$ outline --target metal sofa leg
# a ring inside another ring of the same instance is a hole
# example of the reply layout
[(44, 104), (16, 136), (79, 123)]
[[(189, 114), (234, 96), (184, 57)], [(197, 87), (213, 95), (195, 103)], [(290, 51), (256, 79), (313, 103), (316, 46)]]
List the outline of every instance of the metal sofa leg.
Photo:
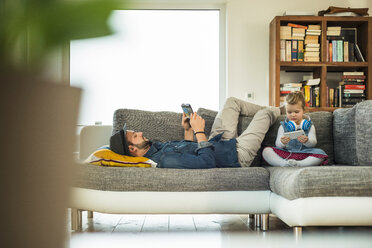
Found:
[(247, 223), (248, 224), (253, 223), (254, 217), (254, 215), (253, 214), (248, 214)]
[(88, 216), (87, 214), (88, 218), (93, 218), (93, 211), (89, 211), (88, 209)]
[(261, 214), (261, 228), (263, 231), (267, 231), (269, 228), (269, 214)]
[(254, 215), (255, 223), (255, 227), (260, 227), (261, 225), (261, 215), (260, 214), (256, 214)]
[(81, 230), (82, 226), (82, 210), (77, 209), (73, 208), (71, 208), (71, 228), (74, 232), (75, 231)]
[(293, 231), (295, 236), (296, 241), (297, 240), (301, 239), (302, 235), (302, 227), (300, 226), (295, 226), (297, 227), (293, 227)]

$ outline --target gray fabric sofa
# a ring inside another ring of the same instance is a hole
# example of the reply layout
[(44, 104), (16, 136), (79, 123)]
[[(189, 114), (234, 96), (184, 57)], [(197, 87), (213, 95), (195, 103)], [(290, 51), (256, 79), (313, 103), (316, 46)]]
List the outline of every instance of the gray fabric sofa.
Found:
[[(264, 140), (261, 149), (250, 168), (222, 168), (195, 170), (173, 169), (103, 167), (86, 164), (77, 164), (75, 180), (71, 195), (72, 221), (72, 229), (77, 230), (81, 222), (81, 210), (109, 213), (188, 213), (247, 214), (255, 214), (256, 224), (264, 230), (268, 230), (268, 214), (272, 212), (300, 234), (302, 226), (347, 225), (372, 225), (372, 101), (365, 101), (350, 109), (338, 109), (333, 112), (319, 112), (309, 113), (317, 131), (318, 147), (323, 149), (329, 156), (329, 165), (325, 166), (300, 168), (286, 167), (282, 168), (269, 166), (262, 160), (261, 152), (264, 147), (274, 145), (279, 122), (285, 119), (284, 115), (271, 127)], [(137, 110), (120, 109), (115, 112), (112, 133), (118, 131), (125, 121), (130, 129), (143, 131), (145, 136), (153, 140), (182, 140), (181, 113), (165, 112), (153, 112)], [(199, 108), (198, 112), (206, 121), (206, 132), (209, 133), (217, 112)], [(241, 116), (238, 127), (238, 133), (245, 129), (251, 121), (251, 117)], [(109, 136), (108, 131), (110, 127), (105, 127), (106, 137), (96, 144), (95, 148), (108, 143)], [(83, 158), (88, 155), (86, 150), (81, 156)]]

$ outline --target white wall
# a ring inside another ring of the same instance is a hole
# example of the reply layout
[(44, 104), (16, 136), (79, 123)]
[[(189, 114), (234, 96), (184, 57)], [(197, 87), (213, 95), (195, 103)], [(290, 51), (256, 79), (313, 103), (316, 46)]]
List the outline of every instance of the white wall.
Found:
[(313, 11), (326, 10), (329, 6), (363, 8), (369, 7), (371, 14), (372, 4), (372, 0), (272, 0), (227, 0), (227, 81), (228, 85), (227, 90), (227, 95), (244, 99), (246, 91), (254, 92), (254, 98), (252, 102), (262, 105), (269, 105), (269, 24), (274, 17), (281, 15), (287, 10), (302, 10)]

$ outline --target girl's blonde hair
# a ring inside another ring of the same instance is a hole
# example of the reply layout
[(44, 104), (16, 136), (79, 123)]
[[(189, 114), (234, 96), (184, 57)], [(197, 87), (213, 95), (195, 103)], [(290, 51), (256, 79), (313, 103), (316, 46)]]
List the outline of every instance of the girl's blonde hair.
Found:
[(299, 103), (300, 101), (301, 103), (301, 107), (302, 107), (304, 111), (306, 107), (305, 100), (305, 98), (302, 92), (300, 91), (290, 92), (286, 97), (286, 103), (289, 104), (294, 105)]

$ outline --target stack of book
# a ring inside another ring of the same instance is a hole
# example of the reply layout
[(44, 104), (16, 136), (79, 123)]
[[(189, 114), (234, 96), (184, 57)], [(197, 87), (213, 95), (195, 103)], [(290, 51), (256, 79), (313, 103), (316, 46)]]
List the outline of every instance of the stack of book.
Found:
[(295, 40), (304, 40), (305, 36), (305, 29), (303, 28), (292, 28), (292, 39)]
[(292, 38), (292, 27), (288, 26), (280, 26), (280, 40), (291, 40)]
[(340, 36), (341, 32), (341, 26), (331, 26), (327, 27), (327, 36)]
[(342, 80), (339, 84), (338, 90), (339, 94), (339, 102), (338, 100), (339, 107), (351, 107), (360, 102), (366, 100), (365, 89), (366, 89), (365, 82), (366, 77), (363, 72), (343, 72)]
[[(327, 61), (332, 62), (343, 62), (346, 58), (348, 62), (349, 60), (349, 50), (344, 48), (344, 37), (340, 36), (341, 34), (341, 26), (330, 26), (332, 27), (327, 27), (327, 43), (326, 45), (328, 49), (327, 50)], [(348, 42), (345, 42), (345, 44), (348, 48)]]
[(319, 37), (321, 33), (320, 25), (308, 25), (308, 29), (306, 31), (305, 42), (304, 61), (309, 62), (319, 62), (320, 60), (320, 50)]
[(280, 87), (280, 100), (281, 106), (285, 101), (285, 99), (288, 94), (295, 91), (302, 91), (302, 83), (287, 83), (285, 84), (281, 84)]

